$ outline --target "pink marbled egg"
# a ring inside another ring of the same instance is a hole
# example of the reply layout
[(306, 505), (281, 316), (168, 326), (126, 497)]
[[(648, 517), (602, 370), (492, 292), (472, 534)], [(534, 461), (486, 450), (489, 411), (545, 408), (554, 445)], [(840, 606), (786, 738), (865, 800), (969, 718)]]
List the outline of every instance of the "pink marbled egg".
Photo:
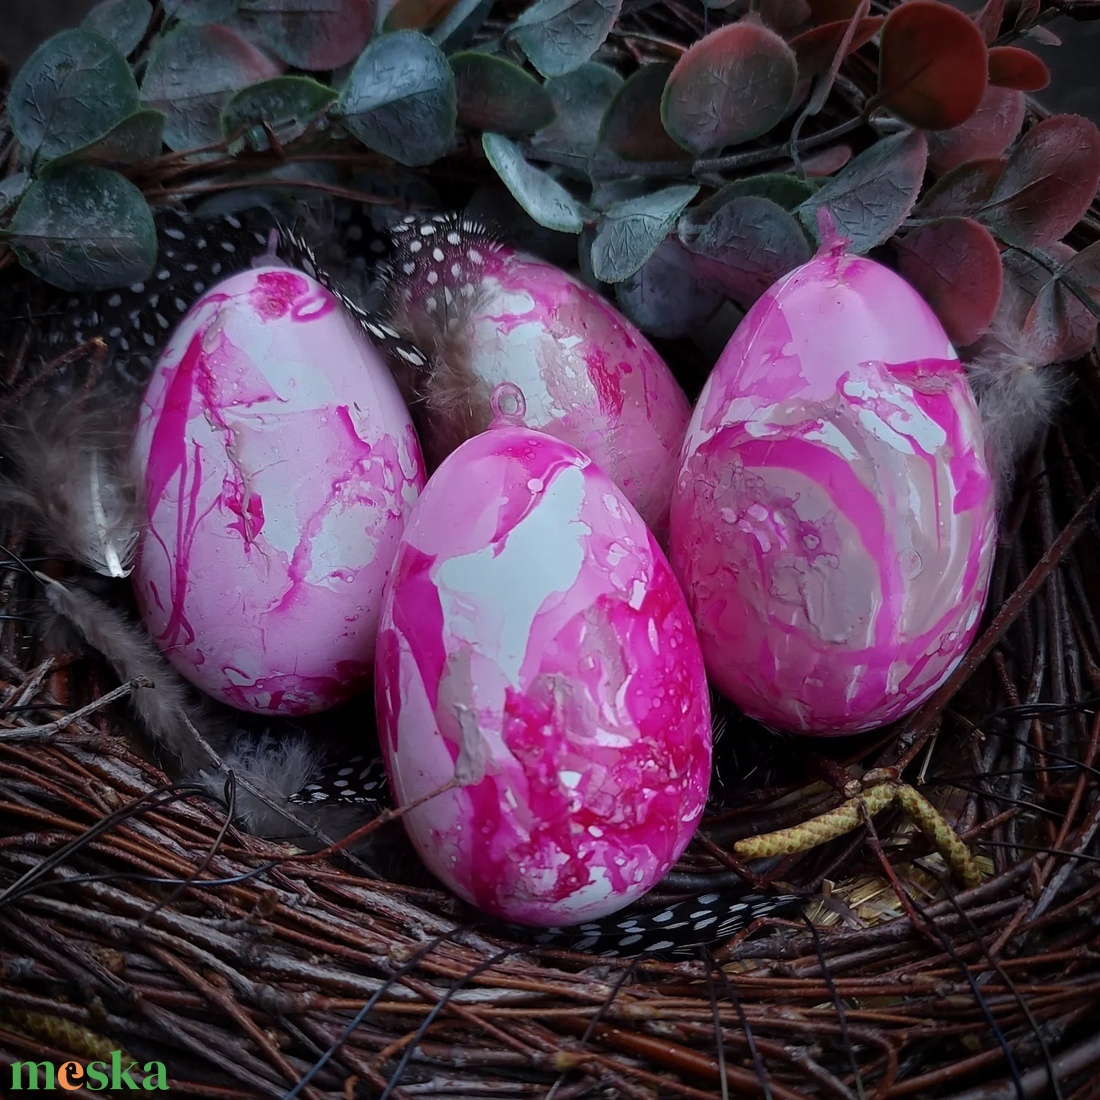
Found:
[(825, 735), (864, 730), (894, 721), (926, 699), (950, 675), (974, 636), (986, 596), (995, 541), (995, 505), (977, 410), (957, 356), (930, 308), (903, 279), (871, 260), (850, 255), (835, 244), (778, 282), (754, 305), (728, 344), (701, 395), (688, 430), (671, 515), (671, 558), (695, 617), (709, 673), (718, 688), (751, 715), (778, 728)]
[(408, 806), (458, 777), (461, 783), (416, 807), (402, 817), (413, 843), (432, 872), (461, 896), (491, 914), (535, 925), (571, 924), (600, 917), (630, 903), (657, 883), (685, 849), (703, 811), (711, 770), (709, 702), (703, 664), (691, 617), (668, 562), (638, 514), (599, 468), (573, 447), (541, 433), (508, 426), (495, 427), (460, 446), (432, 476), (401, 538), (383, 607), (376, 663), (376, 701), (383, 749), (397, 806)]
[(160, 648), (180, 672), (208, 694), (244, 710), (299, 715), (327, 708), (369, 687), (382, 589), (403, 525), (424, 483), (423, 462), (406, 406), (380, 355), (327, 289), (300, 272), (266, 267), (236, 275), (204, 294), (185, 317), (156, 366), (142, 405), (135, 447), (143, 470), (149, 521), (139, 546), (133, 583), (145, 623)]
[(427, 220), (410, 219), (396, 228), (393, 291), (399, 324), (423, 346), (439, 348), (440, 369), (426, 380), (419, 374), (415, 384), (423, 396), (432, 428), (424, 433), (428, 461), (439, 462), (459, 444), (491, 423), (490, 394), (503, 381), (517, 385), (526, 397), (526, 425), (562, 439), (589, 455), (613, 480), (663, 542), (667, 539), (668, 512), (679, 452), (691, 407), (671, 371), (644, 335), (607, 300), (555, 265), (500, 243), (479, 223), (461, 216), (445, 215)]

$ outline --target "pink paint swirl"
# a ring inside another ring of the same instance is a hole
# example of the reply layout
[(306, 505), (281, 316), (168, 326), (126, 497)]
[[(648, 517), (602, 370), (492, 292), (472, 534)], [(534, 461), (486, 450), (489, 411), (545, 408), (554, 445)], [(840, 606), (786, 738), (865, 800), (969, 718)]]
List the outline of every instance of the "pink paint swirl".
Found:
[(382, 588), (404, 522), (424, 482), (423, 462), (407, 410), (381, 358), (324, 288), (300, 272), (262, 268), (236, 275), (200, 299), (178, 329), (154, 371), (143, 405), (134, 448), (145, 471), (148, 523), (140, 544), (133, 584), (147, 627), (172, 663), (203, 691), (244, 710), (299, 715), (327, 708), (369, 687)]
[(850, 256), (834, 245), (772, 287), (749, 311), (709, 378), (690, 423), (671, 512), (671, 557), (695, 617), (709, 673), (719, 689), (751, 715), (781, 729), (838, 735), (885, 725), (918, 706), (951, 673), (974, 637), (986, 596), (995, 542), (995, 506), (978, 414), (961, 365), (931, 310), (900, 277), (870, 260)]

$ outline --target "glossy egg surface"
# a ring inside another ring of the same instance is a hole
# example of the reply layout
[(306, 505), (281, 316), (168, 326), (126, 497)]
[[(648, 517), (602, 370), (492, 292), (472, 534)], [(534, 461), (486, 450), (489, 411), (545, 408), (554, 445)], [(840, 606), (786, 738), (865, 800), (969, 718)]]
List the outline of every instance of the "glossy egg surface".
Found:
[(711, 768), (709, 701), (702, 658), (689, 612), (667, 560), (637, 513), (603, 472), (572, 446), (524, 427), (495, 427), (463, 444), (434, 473), (401, 539), (383, 608), (376, 663), (376, 700), (383, 749), (397, 805), (405, 807), (459, 777), (461, 782), (403, 815), (409, 835), (430, 870), (458, 894), (491, 914), (535, 925), (572, 924), (599, 917), (627, 905), (658, 882), (687, 846), (703, 810)]
[(328, 290), (302, 272), (273, 267), (239, 273), (210, 290), (192, 307), (158, 361), (141, 407), (134, 452), (144, 473), (148, 523), (140, 543), (133, 583), (145, 623), (161, 649), (181, 673), (207, 693), (242, 710), (299, 715), (327, 708), (369, 687), (382, 589), (404, 523), (425, 481), (422, 458), (406, 406), (381, 356)]
[(450, 340), (456, 324), (462, 338), (453, 349), (451, 367), (427, 393), (428, 407), (440, 411), (424, 440), (429, 459), (435, 463), (492, 421), (490, 396), (498, 383), (514, 383), (526, 399), (526, 425), (566, 441), (590, 456), (614, 481), (663, 542), (666, 538), (669, 505), (679, 452), (691, 408), (671, 370), (644, 335), (606, 299), (554, 264), (500, 243), (475, 222), (445, 216), (437, 220), (405, 223), (399, 226), (396, 293), (402, 313), (439, 316)]
[(877, 727), (898, 718), (924, 701), (954, 669), (974, 637), (987, 592), (995, 540), (995, 503), (976, 406), (957, 356), (932, 311), (908, 284), (883, 266), (830, 247), (772, 287), (748, 312), (707, 381), (689, 426), (672, 507), (670, 555), (697, 622), (709, 674), (719, 689), (752, 716), (781, 729), (835, 735)]

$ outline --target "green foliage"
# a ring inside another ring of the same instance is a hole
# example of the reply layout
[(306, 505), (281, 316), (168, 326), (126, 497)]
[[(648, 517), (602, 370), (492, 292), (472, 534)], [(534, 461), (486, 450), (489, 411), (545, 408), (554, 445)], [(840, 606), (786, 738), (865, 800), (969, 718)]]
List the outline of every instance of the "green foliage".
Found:
[(375, 0), (162, 0), (156, 21), (151, 0), (102, 0), (78, 30), (60, 32), (41, 46), (14, 77), (5, 120), (15, 140), (0, 189), (0, 245), (43, 280), (74, 290), (140, 281), (155, 261), (156, 240), (140, 185), (157, 198), (242, 185), (311, 197), (322, 191), (370, 193), (380, 201), (457, 202), (496, 175), (517, 202), (518, 235), (579, 248), (580, 268), (590, 281), (612, 287), (620, 306), (646, 331), (663, 336), (694, 335), (711, 318), (750, 305), (769, 284), (809, 258), (822, 225), (895, 264), (929, 301), (957, 345), (972, 343), (1012, 303), (1010, 323), (1051, 354), (1074, 347), (1100, 310), (1100, 250), (1075, 251), (1062, 240), (1081, 219), (1100, 184), (1100, 133), (1085, 119), (1062, 115), (1025, 128), (1024, 94), (1045, 86), (1050, 74), (1022, 37), (1040, 24), (1039, 7), (992, 0), (970, 17), (942, 0), (913, 0), (872, 12), (869, 0), (765, 0), (745, 16), (743, 4), (708, 0), (705, 31), (673, 10), (613, 0), (534, 0), (515, 6), (484, 0), (396, 0), (379, 23)]

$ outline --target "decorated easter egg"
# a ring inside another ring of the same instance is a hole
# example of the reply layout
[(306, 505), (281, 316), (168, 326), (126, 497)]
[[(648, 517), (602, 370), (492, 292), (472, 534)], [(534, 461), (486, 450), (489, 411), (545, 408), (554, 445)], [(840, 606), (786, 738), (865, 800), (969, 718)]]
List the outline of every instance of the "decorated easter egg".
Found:
[(502, 244), (478, 221), (456, 214), (424, 219), (407, 218), (396, 227), (390, 295), (395, 326), (422, 348), (434, 351), (432, 371), (411, 370), (409, 380), (430, 425), (423, 432), (427, 459), (434, 466), (466, 439), (487, 427), (492, 418), (489, 398), (500, 382), (516, 383), (526, 397), (526, 425), (566, 441), (590, 456), (608, 475), (662, 540), (666, 537), (668, 511), (679, 451), (690, 413), (689, 402), (665, 363), (642, 333), (601, 296), (558, 267)]
[(778, 728), (826, 735), (858, 731), (889, 723), (919, 705), (948, 677), (973, 639), (986, 596), (995, 541), (995, 503), (976, 406), (957, 356), (933, 312), (907, 283), (888, 269), (832, 243), (762, 295), (738, 327), (704, 387), (687, 433), (672, 507), (670, 555), (695, 617), (709, 674), (718, 688), (750, 715)]
[(204, 294), (188, 312), (156, 365), (142, 404), (134, 449), (144, 477), (148, 522), (142, 534), (133, 579), (143, 619), (155, 641), (179, 671), (205, 692), (240, 709), (266, 713), (304, 714), (330, 707), (369, 687), (383, 586), (403, 526), (424, 482), (422, 457), (406, 406), (379, 352), (329, 291), (303, 273), (277, 266), (239, 273)]
[(434, 473), (402, 534), (383, 605), (374, 678), (381, 742), (395, 800), (410, 837), (429, 869), (458, 894), (492, 915), (549, 927), (595, 919), (629, 904), (659, 881), (685, 849), (703, 811), (711, 769), (709, 701), (702, 659), (690, 614), (667, 560), (639, 515), (601, 469), (573, 446), (543, 433), (505, 424), (464, 442)]

